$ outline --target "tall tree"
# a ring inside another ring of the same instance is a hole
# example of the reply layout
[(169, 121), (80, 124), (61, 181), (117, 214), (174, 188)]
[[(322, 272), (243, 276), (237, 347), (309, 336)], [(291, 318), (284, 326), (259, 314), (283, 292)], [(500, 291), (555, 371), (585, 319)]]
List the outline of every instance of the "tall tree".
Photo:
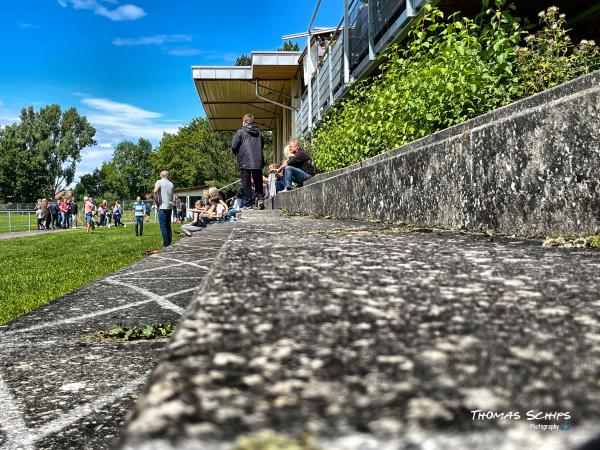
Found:
[(252, 63), (251, 57), (250, 56), (246, 54), (242, 54), (236, 59), (235, 66), (250, 66)]
[(156, 176), (162, 170), (168, 170), (170, 174), (169, 179), (178, 187), (187, 187), (205, 184), (209, 181), (213, 181), (220, 185), (224, 185), (236, 180), (239, 176), (236, 160), (231, 150), (232, 133), (220, 133), (212, 130), (207, 119), (203, 118), (196, 118), (189, 124), (179, 129), (176, 134), (165, 134), (153, 158), (153, 162)]
[(137, 144), (130, 141), (124, 141), (118, 144), (114, 151), (112, 162), (117, 173), (122, 177), (124, 189), (120, 194), (129, 198), (134, 198), (139, 195), (142, 197), (150, 191), (152, 184), (153, 167), (151, 161), (153, 151), (151, 143), (146, 139), (141, 138)]
[(90, 195), (94, 197), (101, 197), (104, 192), (104, 185), (103, 178), (100, 172), (100, 169), (96, 168), (91, 174), (86, 174), (81, 176), (79, 182), (76, 186), (74, 190), (74, 196), (80, 199), (85, 196)]
[(291, 40), (289, 40), (284, 42), (283, 46), (278, 49), (278, 51), (300, 51), (300, 46), (296, 43), (295, 43)]
[(84, 116), (80, 116), (75, 108), (70, 108), (63, 113), (59, 105), (51, 105), (36, 111), (31, 107), (25, 108), (21, 111), (20, 122), (5, 128), (0, 135), (0, 166), (4, 175), (0, 178), (0, 195), (5, 197), (10, 196), (23, 201), (30, 201), (44, 195), (54, 198), (57, 193), (73, 181), (77, 162), (81, 160), (81, 149), (95, 144), (95, 130)]

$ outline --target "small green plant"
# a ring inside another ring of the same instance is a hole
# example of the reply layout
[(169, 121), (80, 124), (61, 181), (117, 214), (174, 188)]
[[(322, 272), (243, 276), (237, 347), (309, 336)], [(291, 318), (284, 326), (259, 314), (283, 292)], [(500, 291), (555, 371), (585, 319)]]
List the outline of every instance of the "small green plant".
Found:
[(543, 247), (550, 247), (585, 248), (583, 247), (592, 248), (600, 248), (600, 235), (591, 236), (587, 237), (576, 237), (566, 234), (568, 235), (562, 235), (550, 237), (546, 238), (543, 243)]
[(300, 438), (295, 438), (273, 432), (269, 430), (264, 430), (258, 432), (243, 436), (238, 437), (235, 442), (234, 446), (231, 450), (320, 450), (312, 444), (312, 438), (306, 435)]
[(174, 326), (173, 322), (168, 324), (150, 324), (146, 325), (142, 328), (138, 328), (134, 327), (130, 328), (125, 327), (121, 324), (115, 325), (108, 333), (108, 337), (119, 338), (128, 341), (142, 339), (152, 339), (160, 337), (167, 337), (171, 336), (174, 330)]

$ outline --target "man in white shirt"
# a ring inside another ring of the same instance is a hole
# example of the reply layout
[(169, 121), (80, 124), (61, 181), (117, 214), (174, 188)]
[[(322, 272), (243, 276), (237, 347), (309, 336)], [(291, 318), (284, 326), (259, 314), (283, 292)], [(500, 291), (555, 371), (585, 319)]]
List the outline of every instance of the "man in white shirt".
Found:
[(174, 186), (168, 179), (168, 172), (163, 170), (160, 174), (160, 179), (156, 181), (153, 192), (158, 206), (158, 212), (159, 220), (164, 246), (166, 247), (170, 245), (172, 241), (171, 218), (172, 210), (174, 202)]

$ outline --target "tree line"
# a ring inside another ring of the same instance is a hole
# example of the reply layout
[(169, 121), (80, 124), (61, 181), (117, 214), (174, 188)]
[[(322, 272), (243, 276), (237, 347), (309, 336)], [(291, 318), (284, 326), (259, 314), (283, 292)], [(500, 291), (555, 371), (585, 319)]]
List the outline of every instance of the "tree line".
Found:
[(161, 170), (168, 170), (170, 174), (169, 179), (178, 187), (188, 187), (208, 184), (222, 186), (236, 180), (239, 176), (235, 158), (231, 150), (232, 134), (216, 132), (212, 130), (207, 119), (196, 118), (173, 134), (165, 133), (157, 148), (153, 149), (149, 140), (142, 138), (135, 142), (124, 140), (115, 147), (112, 159), (96, 169), (90, 174), (83, 175), (75, 189), (75, 196), (90, 195), (109, 199), (120, 198), (134, 198), (138, 195), (142, 196), (149, 194)]
[[(75, 197), (89, 195), (111, 199), (118, 198), (132, 198), (149, 193), (161, 170), (168, 170), (172, 181), (178, 188), (208, 184), (222, 186), (236, 180), (239, 175), (235, 158), (231, 150), (232, 133), (214, 132), (206, 118), (196, 118), (173, 134), (165, 133), (158, 146), (154, 149), (149, 140), (142, 138), (135, 142), (125, 140), (116, 145), (111, 160), (104, 163), (90, 174), (82, 175), (74, 190)], [(81, 151), (85, 148), (96, 144), (96, 129), (74, 107), (62, 112), (60, 105), (49, 105), (37, 111), (32, 106), (22, 109), (19, 122), (0, 128), (0, 199), (24, 202), (32, 202), (41, 197), (54, 198), (56, 194), (73, 184), (77, 165), (81, 160)]]

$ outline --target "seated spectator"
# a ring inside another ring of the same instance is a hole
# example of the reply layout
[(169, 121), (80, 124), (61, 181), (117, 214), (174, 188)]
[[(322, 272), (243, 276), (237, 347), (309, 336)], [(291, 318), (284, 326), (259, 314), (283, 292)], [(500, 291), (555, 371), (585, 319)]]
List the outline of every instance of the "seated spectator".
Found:
[(210, 209), (208, 211), (207, 218), (214, 220), (221, 221), (229, 217), (228, 213), (229, 209), (227, 205), (221, 198), (219, 189), (215, 187), (211, 187), (208, 191)]
[(193, 217), (192, 222), (181, 227), (181, 232), (188, 236), (192, 236), (192, 233), (199, 231), (206, 226), (206, 221), (203, 215), (207, 209), (202, 207), (202, 203), (199, 199), (195, 203), (195, 207), (188, 211), (193, 213)]
[(294, 182), (299, 186), (302, 186), (304, 182), (312, 177), (315, 172), (311, 159), (308, 153), (300, 147), (298, 139), (293, 138), (289, 142), (289, 150), (292, 156), (281, 164), (279, 167), (273, 167), (273, 170), (279, 172), (283, 170), (283, 178), (285, 190), (292, 190), (292, 182)]

